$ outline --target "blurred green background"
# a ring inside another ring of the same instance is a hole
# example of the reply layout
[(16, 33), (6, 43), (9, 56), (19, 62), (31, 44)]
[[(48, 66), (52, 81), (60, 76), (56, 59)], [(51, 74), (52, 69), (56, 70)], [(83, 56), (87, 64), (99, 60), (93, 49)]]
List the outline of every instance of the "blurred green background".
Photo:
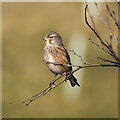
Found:
[[(95, 58), (100, 57), (113, 60), (112, 58), (94, 45), (88, 40), (89, 36), (93, 41), (97, 42), (98, 40), (91, 30), (88, 27), (85, 23), (84, 18), (84, 13), (85, 3), (76, 3), (72, 2), (68, 3), (63, 2), (59, 3), (38, 2), (10, 3), (4, 2), (2, 5), (2, 59), (2, 79), (3, 77), (2, 86), (3, 100), (2, 113), (4, 118), (57, 118), (55, 117), (64, 118), (99, 118), (97, 117), (106, 118), (117, 117), (118, 113), (118, 68), (101, 68), (99, 67), (82, 69), (74, 74), (81, 86), (80, 88), (76, 86), (77, 87), (71, 88), (69, 81), (63, 84), (46, 95), (36, 100), (27, 107), (23, 104), (19, 105), (13, 104), (9, 104), (9, 102), (19, 102), (24, 100), (30, 97), (44, 89), (48, 86), (49, 82), (53, 79), (54, 75), (50, 72), (43, 61), (45, 40), (44, 42), (43, 37), (50, 31), (55, 31), (59, 33), (62, 37), (65, 45), (68, 50), (73, 49), (85, 60), (92, 63), (105, 63), (102, 61)], [(106, 27), (98, 17), (94, 3), (89, 3), (89, 9), (90, 13), (93, 17), (98, 32), (104, 40), (109, 40), (109, 36), (108, 31)], [(117, 29), (105, 8), (105, 3), (98, 3), (100, 10), (101, 14), (105, 20), (109, 17), (109, 23), (115, 36), (117, 36)], [(71, 53), (69, 53), (71, 57), (72, 63), (76, 65), (83, 65), (79, 58)], [(117, 3), (109, 3), (110, 8), (116, 12), (116, 16), (118, 14), (117, 9)], [(117, 51), (116, 43), (113, 41), (115, 51)], [(88, 17), (91, 24), (92, 24), (90, 18)]]

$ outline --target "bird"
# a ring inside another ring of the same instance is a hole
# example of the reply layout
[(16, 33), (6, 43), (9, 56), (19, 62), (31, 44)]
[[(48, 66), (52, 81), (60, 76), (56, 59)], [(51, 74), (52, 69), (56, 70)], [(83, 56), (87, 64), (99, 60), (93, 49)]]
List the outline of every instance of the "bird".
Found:
[[(48, 68), (51, 72), (55, 74), (55, 76), (54, 80), (58, 74), (61, 75), (64, 73), (66, 73), (67, 75), (67, 73), (72, 71), (72, 67), (70, 57), (67, 50), (66, 49), (63, 43), (62, 37), (56, 32), (54, 31), (50, 31), (50, 33), (49, 31), (43, 39), (44, 41), (45, 39), (44, 55), (44, 60)], [(69, 80), (72, 87), (76, 86), (76, 85), (80, 87), (80, 85), (77, 81), (77, 80), (73, 75), (72, 73), (71, 75), (69, 75), (67, 79)], [(52, 83), (51, 81), (50, 86)]]

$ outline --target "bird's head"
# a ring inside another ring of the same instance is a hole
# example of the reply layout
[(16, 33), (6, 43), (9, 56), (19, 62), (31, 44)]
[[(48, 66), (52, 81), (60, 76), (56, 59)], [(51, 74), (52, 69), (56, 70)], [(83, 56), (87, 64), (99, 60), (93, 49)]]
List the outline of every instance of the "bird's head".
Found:
[(59, 46), (63, 46), (62, 39), (60, 35), (56, 32), (52, 31), (48, 32), (47, 35), (42, 39), (45, 40), (47, 45)]

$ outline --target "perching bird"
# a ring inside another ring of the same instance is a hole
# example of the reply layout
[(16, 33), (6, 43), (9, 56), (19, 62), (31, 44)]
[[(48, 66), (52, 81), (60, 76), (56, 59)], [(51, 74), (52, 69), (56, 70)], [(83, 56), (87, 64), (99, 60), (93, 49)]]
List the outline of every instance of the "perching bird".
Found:
[[(67, 66), (62, 64), (72, 65), (71, 64), (71, 63), (69, 55), (63, 44), (61, 36), (56, 32), (52, 31), (51, 31), (46, 35), (47, 36), (43, 38), (46, 42), (46, 44), (44, 48), (44, 60), (46, 63), (50, 71), (54, 73), (55, 74), (55, 78), (58, 74), (63, 75), (61, 74), (66, 73), (72, 71), (72, 66)], [(70, 82), (72, 87), (76, 86), (74, 85), (80, 86), (78, 82), (77, 83), (77, 79), (73, 76), (73, 74), (69, 76), (68, 79)], [(55, 63), (57, 64), (52, 64)]]

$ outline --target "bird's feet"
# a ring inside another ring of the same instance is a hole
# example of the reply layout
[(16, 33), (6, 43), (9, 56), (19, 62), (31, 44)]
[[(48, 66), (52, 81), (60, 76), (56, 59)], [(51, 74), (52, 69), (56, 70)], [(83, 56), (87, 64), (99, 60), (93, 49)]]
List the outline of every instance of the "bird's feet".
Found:
[(49, 86), (52, 87), (50, 86), (55, 85), (54, 81), (50, 81)]
[(64, 71), (63, 75), (65, 76), (65, 82), (67, 82), (67, 75)]

